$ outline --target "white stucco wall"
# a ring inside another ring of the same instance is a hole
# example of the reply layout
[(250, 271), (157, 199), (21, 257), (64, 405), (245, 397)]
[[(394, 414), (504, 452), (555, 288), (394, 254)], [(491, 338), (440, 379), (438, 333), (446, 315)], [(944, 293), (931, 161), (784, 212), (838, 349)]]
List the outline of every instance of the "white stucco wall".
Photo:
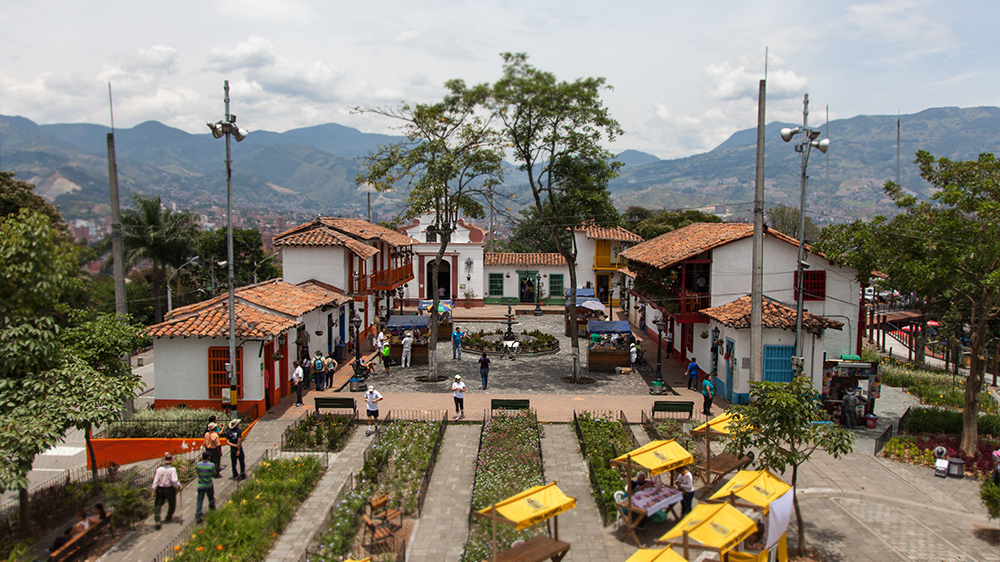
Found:
[[(154, 342), (155, 357), (154, 366), (154, 375), (155, 397), (159, 400), (209, 400), (208, 391), (208, 348), (213, 347), (229, 347), (228, 338), (156, 338)], [(263, 400), (264, 383), (261, 369), (262, 357), (258, 357), (261, 349), (261, 342), (251, 341), (243, 343), (243, 368), (244, 400), (253, 401)]]
[(283, 247), (282, 252), (282, 270), (283, 280), (292, 284), (298, 284), (307, 280), (314, 279), (341, 289), (347, 289), (346, 276), (346, 256), (344, 247)]

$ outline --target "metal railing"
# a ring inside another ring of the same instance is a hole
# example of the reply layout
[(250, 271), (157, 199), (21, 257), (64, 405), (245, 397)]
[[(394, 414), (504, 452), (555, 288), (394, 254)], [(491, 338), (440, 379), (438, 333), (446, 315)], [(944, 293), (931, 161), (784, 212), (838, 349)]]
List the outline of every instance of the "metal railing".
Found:
[(895, 436), (895, 425), (890, 424), (875, 441), (874, 456), (878, 456), (884, 448), (887, 443)]

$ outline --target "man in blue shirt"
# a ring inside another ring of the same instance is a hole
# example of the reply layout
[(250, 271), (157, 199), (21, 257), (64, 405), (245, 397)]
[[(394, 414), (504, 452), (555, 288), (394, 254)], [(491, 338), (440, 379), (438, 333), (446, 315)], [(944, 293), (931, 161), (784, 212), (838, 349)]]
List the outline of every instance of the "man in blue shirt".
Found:
[(692, 360), (687, 368), (688, 379), (687, 390), (697, 390), (698, 369), (699, 369), (695, 359), (692, 358)]
[(463, 334), (457, 326), (455, 328), (451, 336), (453, 345), (453, 359), (461, 360), (461, 341)]
[(214, 511), (216, 507), (215, 503), (214, 486), (213, 478), (215, 471), (215, 466), (211, 461), (211, 455), (208, 451), (204, 451), (202, 455), (202, 461), (196, 464), (195, 469), (197, 476), (197, 485), (196, 522), (200, 524), (202, 520), (202, 513), (203, 503), (206, 495), (209, 501), (209, 509)]

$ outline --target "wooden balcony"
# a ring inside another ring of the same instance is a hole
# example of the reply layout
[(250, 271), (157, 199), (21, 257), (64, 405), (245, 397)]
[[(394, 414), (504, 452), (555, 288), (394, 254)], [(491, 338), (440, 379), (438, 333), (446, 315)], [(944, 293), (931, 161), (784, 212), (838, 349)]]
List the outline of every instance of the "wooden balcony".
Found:
[(704, 317), (699, 314), (700, 310), (706, 309), (711, 307), (711, 293), (702, 293), (683, 291), (676, 291), (675, 294), (678, 304), (676, 315), (679, 322), (698, 322), (707, 321)]
[(351, 281), (351, 294), (358, 295), (364, 295), (369, 294), (375, 291), (389, 291), (408, 281), (413, 279), (413, 274), (412, 261), (408, 261), (395, 268), (380, 270)]
[(617, 256), (609, 257), (610, 256), (595, 255), (594, 264), (594, 269), (596, 270), (615, 271), (624, 265), (624, 261), (619, 259)]

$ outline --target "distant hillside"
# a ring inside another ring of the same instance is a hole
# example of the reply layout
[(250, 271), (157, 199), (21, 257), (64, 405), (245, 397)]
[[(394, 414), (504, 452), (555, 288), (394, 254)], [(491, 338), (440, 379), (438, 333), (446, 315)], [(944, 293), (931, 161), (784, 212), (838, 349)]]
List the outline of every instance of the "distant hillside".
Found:
[[(353, 180), (361, 170), (360, 158), (379, 145), (395, 142), (399, 137), (366, 133), (335, 123), (282, 132), (254, 131), (245, 141), (233, 145), (234, 200), (244, 208), (339, 214), (361, 211), (367, 201)], [(58, 204), (68, 218), (99, 218), (107, 215), (108, 193), (106, 142), (107, 127), (90, 124), (38, 125), (25, 118), (0, 116), (0, 166), (37, 185), (39, 193)], [(756, 130), (739, 130), (709, 153), (665, 161), (637, 150), (626, 150), (616, 157), (626, 165), (610, 187), (618, 207), (636, 205), (654, 208), (708, 207), (739, 216), (749, 212), (753, 194)], [(814, 151), (809, 166), (808, 207), (817, 222), (895, 212), (880, 188), (885, 181), (896, 177), (896, 116), (858, 116), (829, 123), (832, 144), (827, 156)], [(206, 134), (192, 134), (152, 121), (115, 132), (122, 200), (134, 191), (161, 195), (181, 208), (198, 209), (225, 204), (224, 143)], [(902, 116), (901, 179), (903, 186), (923, 198), (930, 193), (911, 160), (918, 149), (957, 159), (975, 158), (980, 152), (1000, 152), (1000, 107), (938, 108)], [(798, 205), (801, 156), (779, 138), (778, 129), (794, 124), (773, 123), (766, 126), (766, 203)], [(401, 193), (373, 197), (373, 207), (388, 214), (398, 207)], [(523, 174), (512, 171), (507, 177), (508, 187), (519, 194), (525, 190)]]

